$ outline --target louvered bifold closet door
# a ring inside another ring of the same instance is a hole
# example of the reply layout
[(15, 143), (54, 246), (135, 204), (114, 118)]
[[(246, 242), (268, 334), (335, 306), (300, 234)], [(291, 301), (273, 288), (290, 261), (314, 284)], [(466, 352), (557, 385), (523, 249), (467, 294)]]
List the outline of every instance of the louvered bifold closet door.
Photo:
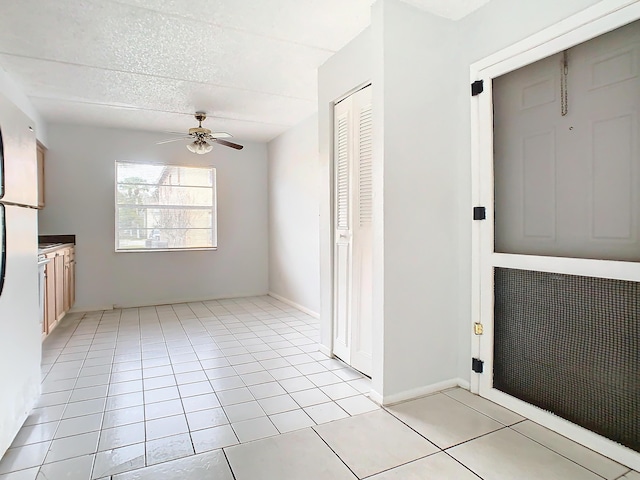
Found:
[(352, 249), (353, 261), (353, 297), (351, 343), (351, 366), (367, 374), (371, 374), (372, 324), (372, 222), (373, 218), (372, 145), (372, 107), (371, 86), (353, 94), (354, 130), (354, 176), (354, 219)]
[(352, 277), (351, 264), (351, 240), (352, 236), (351, 225), (351, 184), (352, 176), (351, 172), (352, 144), (350, 102), (345, 100), (335, 106), (334, 119), (334, 217), (335, 228), (334, 235), (335, 240), (334, 259), (334, 344), (333, 353), (346, 362), (350, 363), (351, 309), (351, 281)]

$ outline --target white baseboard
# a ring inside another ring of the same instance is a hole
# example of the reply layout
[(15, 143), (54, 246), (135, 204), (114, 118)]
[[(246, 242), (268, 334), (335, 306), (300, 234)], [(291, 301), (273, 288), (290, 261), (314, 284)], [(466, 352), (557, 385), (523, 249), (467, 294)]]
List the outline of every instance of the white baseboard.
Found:
[(320, 319), (320, 314), (309, 309), (293, 301), (275, 293), (269, 291), (268, 295), (289, 305), (317, 319)]
[(450, 388), (459, 387), (469, 389), (469, 383), (463, 379), (457, 378), (451, 379), (433, 384), (382, 397), (378, 392), (371, 391), (370, 398), (375, 402), (385, 406), (389, 406), (415, 399), (442, 391)]
[(369, 393), (369, 398), (375, 403), (381, 406), (383, 405), (383, 398), (381, 394), (372, 389)]
[(333, 358), (333, 354), (331, 350), (327, 347), (325, 345), (319, 344), (318, 345), (318, 351), (323, 354), (325, 355), (329, 358)]

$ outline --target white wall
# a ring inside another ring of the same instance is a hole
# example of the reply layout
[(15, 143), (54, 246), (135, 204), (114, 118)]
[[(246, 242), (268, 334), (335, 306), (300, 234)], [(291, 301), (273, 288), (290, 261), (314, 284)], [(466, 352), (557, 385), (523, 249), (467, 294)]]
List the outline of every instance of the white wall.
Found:
[(372, 42), (371, 29), (367, 28), (353, 40), (318, 69), (318, 114), (320, 169), (319, 211), (320, 215), (320, 285), (321, 347), (326, 354), (332, 351), (332, 314), (333, 264), (332, 249), (333, 233), (331, 223), (332, 194), (333, 172), (331, 162), (332, 155), (333, 107), (335, 102), (358, 88), (371, 82), (372, 74)]
[(318, 149), (318, 118), (317, 114), (310, 117), (270, 142), (268, 148), (269, 220), (269, 291), (317, 314), (320, 309), (319, 264), (319, 222), (318, 217), (320, 181), (319, 176)]
[(374, 8), (374, 32), (382, 46), (374, 52), (375, 73), (372, 83), (380, 89), (373, 111), (382, 112), (378, 119), (381, 131), (376, 138), (383, 165), (379, 172), (384, 204), (380, 206), (384, 220), (383, 233), (375, 240), (383, 244), (384, 262), (375, 273), (383, 272), (383, 286), (377, 298), (383, 313), (379, 327), (383, 334), (383, 345), (375, 354), (382, 357), (382, 375), (373, 377), (373, 389), (388, 402), (420, 393), (424, 387), (456, 379), (456, 345), (457, 336), (457, 253), (455, 248), (457, 233), (457, 188), (455, 146), (456, 113), (451, 104), (455, 90), (456, 69), (450, 59), (457, 57), (456, 23), (419, 10), (399, 1), (381, 1)]
[[(268, 290), (267, 159), (266, 144), (238, 141), (246, 147), (239, 151), (216, 145), (212, 153), (200, 156), (189, 153), (182, 142), (157, 145), (166, 135), (124, 130), (53, 124), (49, 127), (49, 149), (47, 154), (46, 205), (39, 218), (41, 234), (76, 234), (77, 290), (75, 310), (89, 310), (123, 306), (136, 306), (214, 298), (266, 294)], [(190, 165), (214, 165), (217, 169), (218, 218), (218, 251), (114, 253), (114, 180), (116, 160), (160, 162)]]
[(494, 0), (463, 20), (455, 22), (436, 17), (397, 0), (380, 0), (372, 6), (372, 26), (319, 69), (319, 117), (322, 191), (320, 197), (322, 344), (329, 351), (331, 347), (331, 169), (331, 102), (356, 87), (370, 80), (373, 84), (374, 106), (374, 350), (373, 389), (383, 400), (391, 401), (428, 391), (430, 387), (470, 380), (471, 329), (473, 317), (471, 309), (471, 221), (470, 108), (469, 68), (471, 63), (555, 23), (597, 2), (592, 0), (525, 2)]

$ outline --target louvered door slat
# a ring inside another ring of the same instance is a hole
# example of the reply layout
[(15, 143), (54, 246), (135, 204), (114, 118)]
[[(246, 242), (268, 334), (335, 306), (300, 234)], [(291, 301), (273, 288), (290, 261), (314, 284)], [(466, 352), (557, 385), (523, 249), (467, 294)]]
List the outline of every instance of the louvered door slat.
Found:
[(372, 118), (371, 105), (368, 105), (361, 109), (359, 117), (359, 216), (360, 226), (370, 224), (372, 220), (372, 194), (373, 190), (372, 179)]
[(337, 186), (337, 225), (338, 229), (349, 229), (349, 197), (350, 193), (349, 162), (349, 133), (348, 116), (344, 115), (338, 119), (337, 152)]

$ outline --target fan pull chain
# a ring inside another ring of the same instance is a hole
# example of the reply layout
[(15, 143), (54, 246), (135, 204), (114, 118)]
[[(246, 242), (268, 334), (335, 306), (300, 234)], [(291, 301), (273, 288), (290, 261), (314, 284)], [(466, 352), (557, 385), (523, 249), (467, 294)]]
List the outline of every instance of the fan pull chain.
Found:
[(565, 117), (568, 113), (568, 63), (567, 52), (566, 49), (563, 53), (562, 69), (561, 76), (561, 115)]

